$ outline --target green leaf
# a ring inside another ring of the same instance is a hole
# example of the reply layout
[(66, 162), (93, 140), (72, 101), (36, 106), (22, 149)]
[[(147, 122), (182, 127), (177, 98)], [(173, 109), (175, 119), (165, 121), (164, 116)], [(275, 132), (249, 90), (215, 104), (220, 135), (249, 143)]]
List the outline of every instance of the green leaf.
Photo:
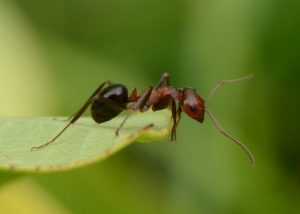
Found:
[[(36, 118), (8, 117), (0, 117), (0, 168), (5, 169), (10, 169), (18, 171), (41, 171), (45, 172), (71, 169), (105, 159), (116, 152), (135, 141), (144, 142), (154, 141), (164, 137), (169, 133), (170, 127), (170, 113), (166, 110), (155, 112), (149, 111), (145, 113), (138, 113), (134, 114), (129, 118), (120, 131), (118, 136), (114, 135), (117, 128), (125, 117), (123, 116), (118, 117), (110, 121), (100, 124), (96, 124), (90, 117), (82, 117), (76, 123), (71, 126), (54, 142), (46, 147), (32, 152), (31, 148), (45, 143), (52, 139), (67, 123), (63, 118), (52, 118), (48, 117)], [(153, 127), (149, 126), (151, 124), (155, 125)]]

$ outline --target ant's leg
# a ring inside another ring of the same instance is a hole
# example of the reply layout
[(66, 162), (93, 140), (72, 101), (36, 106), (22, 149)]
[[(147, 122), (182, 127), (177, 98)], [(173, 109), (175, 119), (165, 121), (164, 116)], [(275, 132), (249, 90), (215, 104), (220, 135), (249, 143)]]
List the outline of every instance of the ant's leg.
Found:
[(101, 91), (105, 84), (111, 84), (111, 82), (109, 81), (105, 81), (99, 86), (89, 98), (83, 106), (79, 109), (77, 113), (73, 114), (75, 115), (71, 117), (69, 122), (54, 138), (50, 141), (46, 143), (39, 146), (33, 147), (32, 146), (31, 150), (37, 150), (47, 146), (55, 141), (69, 126), (77, 121), (79, 117), (83, 114), (88, 107), (97, 96), (97, 94)]
[(138, 109), (142, 109), (145, 105), (149, 98), (153, 89), (153, 87), (149, 87), (148, 89), (143, 92), (143, 93), (139, 98), (133, 105), (132, 108), (131, 106), (128, 113), (120, 125), (115, 132), (117, 136), (119, 132), (122, 127), (128, 118), (131, 116), (132, 112)]
[(157, 86), (156, 87), (156, 88), (164, 86), (169, 86), (169, 80), (170, 78), (168, 73), (163, 73), (163, 74)]
[(109, 80), (108, 80), (104, 82), (103, 82), (94, 92), (89, 98), (86, 102), (77, 113), (76, 113), (65, 121), (70, 121), (70, 123), (72, 123), (76, 122), (76, 121), (82, 114), (93, 100), (95, 98), (96, 100), (96, 97), (95, 96), (101, 91), (105, 84), (111, 85), (113, 83)]
[(106, 84), (112, 85), (111, 81), (106, 81), (102, 83), (94, 92), (89, 98), (83, 106), (79, 109), (77, 113), (74, 114), (74, 116), (72, 116), (68, 125), (68, 126), (73, 123), (75, 123), (78, 119), (85, 111), (95, 98), (96, 100), (97, 98), (97, 96), (95, 95), (99, 94), (99, 93), (105, 85)]
[(177, 126), (179, 122), (180, 122), (182, 110), (181, 105), (179, 105), (177, 111), (178, 118), (177, 122)]
[(171, 141), (175, 141), (176, 139), (176, 133), (177, 115), (176, 108), (176, 104), (173, 100), (172, 102), (172, 106), (171, 107), (172, 113), (173, 125), (171, 131)]
[(253, 76), (253, 74), (248, 74), (250, 75), (246, 75), (246, 76), (235, 79), (227, 80), (222, 80), (214, 86), (214, 87), (211, 91), (209, 95), (206, 99), (206, 102), (212, 98), (212, 97), (219, 88), (223, 85), (227, 83), (235, 83), (251, 79)]
[[(173, 123), (171, 135), (171, 141), (175, 140), (177, 139), (176, 135), (176, 131), (179, 123), (181, 119), (181, 118), (182, 109), (179, 103), (178, 107), (177, 112), (173, 112), (176, 110), (173, 110), (177, 108), (176, 107), (175, 105), (174, 107), (172, 103), (172, 115)], [(177, 115), (177, 120), (176, 118)]]
[(177, 120), (176, 125), (174, 129), (174, 134), (176, 140), (176, 131), (179, 123), (181, 119), (182, 108), (181, 107), (179, 103), (177, 111)]

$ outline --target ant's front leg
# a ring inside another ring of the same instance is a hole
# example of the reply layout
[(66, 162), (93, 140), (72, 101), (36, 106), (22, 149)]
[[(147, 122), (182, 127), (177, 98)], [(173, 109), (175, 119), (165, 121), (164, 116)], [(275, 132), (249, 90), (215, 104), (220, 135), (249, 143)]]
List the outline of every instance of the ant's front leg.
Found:
[(176, 105), (175, 101), (172, 101), (171, 108), (172, 113), (173, 125), (171, 131), (171, 141), (175, 141), (176, 139), (176, 130), (177, 118)]
[(168, 73), (163, 73), (163, 74), (160, 80), (159, 81), (158, 85), (155, 87), (157, 88), (165, 86), (169, 86), (170, 84), (170, 78)]
[(128, 109), (129, 111), (128, 113), (120, 125), (117, 129), (115, 133), (118, 135), (121, 128), (122, 128), (124, 124), (131, 115), (135, 110), (140, 109), (141, 112), (143, 112), (143, 108), (146, 104), (149, 99), (150, 96), (153, 89), (153, 87), (149, 87), (148, 89), (143, 92), (143, 93), (133, 105)]
[(172, 105), (172, 113), (173, 123), (171, 135), (171, 141), (176, 140), (176, 131), (179, 123), (181, 119), (182, 108), (181, 107), (179, 103), (177, 111), (175, 110), (176, 106), (175, 107), (173, 103)]
[(69, 126), (77, 121), (82, 115), (89, 106), (97, 97), (97, 96), (101, 91), (105, 85), (106, 84), (111, 84), (111, 81), (106, 81), (102, 83), (94, 92), (80, 109), (71, 117), (70, 116), (69, 122), (54, 138), (50, 141), (44, 144), (37, 146), (31, 148), (32, 152), (34, 150), (37, 150), (45, 147), (54, 142)]

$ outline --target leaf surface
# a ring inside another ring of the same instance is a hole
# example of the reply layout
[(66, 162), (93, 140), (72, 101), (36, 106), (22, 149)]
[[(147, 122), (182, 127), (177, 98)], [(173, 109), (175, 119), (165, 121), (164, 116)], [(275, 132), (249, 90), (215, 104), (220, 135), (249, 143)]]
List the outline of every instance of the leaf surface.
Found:
[(5, 169), (10, 169), (18, 171), (39, 171), (46, 172), (71, 169), (102, 160), (106, 158), (135, 141), (142, 142), (149, 142), (161, 139), (169, 133), (170, 127), (170, 113), (166, 110), (155, 112), (149, 111), (145, 113), (136, 113), (131, 116), (120, 131), (118, 136), (115, 135), (115, 131), (125, 117), (120, 116), (110, 121), (101, 124), (97, 124), (89, 117), (82, 117), (76, 123), (72, 125), (54, 142), (46, 147), (32, 152), (31, 148), (45, 143), (52, 139), (67, 123), (64, 118), (43, 117), (39, 118), (11, 117), (0, 117), (0, 168)]

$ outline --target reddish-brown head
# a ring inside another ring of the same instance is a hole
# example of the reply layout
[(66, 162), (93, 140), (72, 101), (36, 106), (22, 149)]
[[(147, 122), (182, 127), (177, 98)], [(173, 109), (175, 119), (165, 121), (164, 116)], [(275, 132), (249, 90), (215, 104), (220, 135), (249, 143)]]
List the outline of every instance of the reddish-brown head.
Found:
[(194, 89), (190, 88), (184, 88), (182, 91), (182, 96), (181, 105), (184, 112), (192, 118), (200, 122), (201, 124), (204, 120), (205, 108), (205, 102), (197, 93)]

